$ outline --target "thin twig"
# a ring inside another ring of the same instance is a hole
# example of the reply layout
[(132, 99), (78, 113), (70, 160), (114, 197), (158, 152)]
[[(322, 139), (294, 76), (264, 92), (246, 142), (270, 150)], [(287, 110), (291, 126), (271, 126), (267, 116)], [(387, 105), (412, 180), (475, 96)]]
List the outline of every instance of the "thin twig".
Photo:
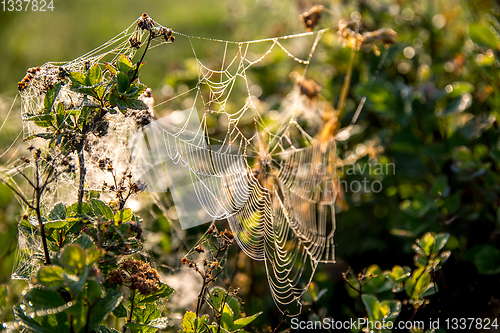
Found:
[(345, 76), (343, 85), (339, 101), (337, 108), (339, 112), (339, 118), (341, 118), (342, 114), (342, 110), (344, 107), (345, 101), (347, 97), (348, 90), (349, 90), (353, 67), (356, 54), (357, 53), (355, 48), (352, 48), (351, 56), (349, 61), (348, 70)]
[(79, 178), (78, 199), (78, 213), (82, 214), (82, 207), (84, 192), (84, 186), (86, 173), (84, 156), (83, 143), (82, 146), (78, 151), (79, 173)]
[(35, 208), (25, 197), (25, 196), (14, 187), (4, 180), (5, 179), (0, 178), (0, 182), (1, 182), (12, 190), (17, 197), (23, 201), (23, 203), (27, 205), (30, 209), (35, 210)]
[(151, 41), (155, 36), (153, 32), (153, 31), (150, 30), (149, 33), (148, 40), (144, 51), (139, 61), (139, 62), (136, 63), (136, 69), (132, 78), (130, 81), (132, 84), (137, 78), (137, 77), (140, 65), (142, 62), (149, 47)]

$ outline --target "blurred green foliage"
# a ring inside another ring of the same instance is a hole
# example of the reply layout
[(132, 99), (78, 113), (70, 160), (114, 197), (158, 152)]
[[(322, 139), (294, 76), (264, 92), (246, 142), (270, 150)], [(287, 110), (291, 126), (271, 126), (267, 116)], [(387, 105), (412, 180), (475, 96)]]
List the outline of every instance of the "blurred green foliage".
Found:
[[(395, 163), (395, 173), (382, 175), (345, 175), (350, 182), (365, 178), (382, 183), (382, 192), (345, 193), (347, 207), (337, 212), (336, 250), (337, 265), (321, 265), (306, 296), (302, 319), (333, 317), (338, 320), (361, 317), (368, 309), (368, 317), (375, 321), (381, 314), (390, 317), (400, 303), (398, 320), (437, 318), (496, 317), (500, 315), (500, 185), (500, 133), (498, 123), (500, 112), (500, 11), (495, 1), (419, 1), (368, 0), (347, 2), (323, 1), (324, 5), (345, 18), (355, 11), (361, 12), (366, 29), (392, 28), (399, 34), (398, 43), (377, 56), (362, 51), (357, 56), (342, 125), (347, 125), (359, 100), (366, 95), (367, 103), (358, 122), (360, 130), (339, 148), (339, 155), (368, 140), (375, 140), (382, 151), (377, 158), (380, 163)], [(73, 59), (114, 36), (144, 11), (163, 24), (186, 34), (232, 40), (247, 40), (305, 31), (297, 17), (314, 3), (307, 1), (215, 1), (155, 2), (113, 1), (99, 2), (85, 0), (55, 3), (54, 13), (0, 13), (0, 37), (3, 42), (0, 59), (2, 100), (10, 101), (26, 68), (52, 61)], [(153, 91), (158, 101), (181, 92), (183, 85), (190, 85), (197, 79), (185, 68), (194, 62), (191, 49), (173, 46), (160, 52), (149, 52), (142, 79)], [(239, 267), (236, 280), (239, 284), (247, 313), (264, 313), (251, 324), (259, 327), (276, 327), (282, 319), (269, 294), (264, 266), (241, 256), (235, 250), (230, 253), (228, 267)], [(334, 31), (327, 33), (308, 74), (323, 86), (322, 96), (336, 106), (348, 64), (349, 50), (342, 49)], [(0, 248), (0, 282), (10, 281), (19, 213), (10, 191), (0, 184), (0, 242), (11, 245)], [(174, 252), (178, 245), (169, 224), (173, 216), (163, 216), (159, 206), (144, 216), (149, 232), (158, 236), (149, 238), (151, 252), (165, 272), (183, 256)], [(293, 84), (287, 76), (294, 68), (277, 56), (272, 60), (274, 72), (259, 67), (251, 77), (262, 89), (261, 99), (274, 111)], [(364, 276), (373, 276), (360, 297), (344, 281), (342, 275), (350, 267), (355, 272), (364, 272)], [(434, 274), (427, 270), (428, 264), (414, 259), (412, 247), (421, 258), (451, 251), (448, 261)], [(429, 250), (429, 237), (435, 240), (445, 233), (450, 235), (443, 249)], [(17, 132), (1, 130), (2, 149), (10, 145)], [(207, 47), (197, 57), (208, 59), (220, 57), (220, 53)], [(337, 22), (323, 14), (319, 27), (331, 26)], [(190, 239), (195, 240), (200, 229), (190, 231)], [(424, 300), (415, 316), (414, 303)], [(417, 280), (421, 280), (419, 293), (413, 293)], [(13, 297), (19, 286), (12, 283)], [(365, 157), (359, 164), (371, 162)], [(418, 268), (411, 273), (414, 262)]]

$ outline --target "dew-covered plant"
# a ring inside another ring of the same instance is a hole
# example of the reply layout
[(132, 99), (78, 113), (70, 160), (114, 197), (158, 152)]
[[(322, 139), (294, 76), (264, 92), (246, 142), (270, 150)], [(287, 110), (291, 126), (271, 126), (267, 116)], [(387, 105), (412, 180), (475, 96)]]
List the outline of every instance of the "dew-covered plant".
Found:
[[(33, 195), (24, 194), (13, 177), (3, 176), (1, 181), (12, 189), (27, 210), (19, 224), (20, 233), (30, 235), (35, 243), (40, 242), (43, 249), (43, 259), (34, 249), (26, 248), (30, 269), (23, 277), (31, 281), (13, 310), (16, 321), (3, 324), (9, 330), (26, 329), (36, 332), (115, 332), (119, 330), (137, 332), (149, 332), (165, 328), (167, 322), (158, 303), (169, 298), (174, 290), (161, 282), (157, 270), (135, 255), (142, 249), (142, 220), (126, 207), (127, 200), (143, 191), (147, 185), (133, 179), (132, 173), (126, 169), (121, 178), (113, 168), (113, 161), (106, 157), (98, 161), (99, 169), (111, 173), (114, 184), (104, 184), (101, 192), (86, 190), (86, 158), (93, 144), (108, 133), (109, 116), (121, 113), (125, 118), (152, 117), (141, 97), (147, 86), (139, 82), (139, 75), (148, 46), (146, 46), (139, 61), (133, 64), (131, 55), (119, 54), (110, 63), (85, 62), (83, 69), (75, 69), (68, 66), (47, 66), (28, 70), (27, 76), (17, 85), (21, 92), (37, 85), (43, 100), (42, 108), (28, 109), (23, 118), (33, 134), (24, 139), (33, 144), (28, 148), (32, 156), (23, 158), (12, 166), (32, 190)], [(75, 177), (78, 173), (76, 195), (70, 203), (58, 202), (47, 209), (47, 197), (59, 195), (51, 186), (58, 180), (65, 177)], [(172, 43), (173, 38), (167, 29), (155, 27), (154, 21), (145, 13), (138, 21), (136, 33), (148, 32), (148, 42), (160, 36)], [(129, 41), (132, 48), (140, 49), (140, 42), (132, 36)], [(102, 325), (112, 312), (115, 319), (114, 325)], [(106, 194), (115, 199), (107, 202), (99, 197)], [(50, 76), (51, 71), (57, 71), (57, 75)], [(44, 78), (36, 77), (45, 71)]]

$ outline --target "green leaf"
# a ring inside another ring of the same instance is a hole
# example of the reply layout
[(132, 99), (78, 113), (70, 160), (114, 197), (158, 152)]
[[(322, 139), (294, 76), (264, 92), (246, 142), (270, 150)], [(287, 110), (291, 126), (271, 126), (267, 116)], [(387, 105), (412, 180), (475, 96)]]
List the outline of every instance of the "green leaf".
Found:
[(77, 72), (70, 72), (69, 75), (69, 77), (73, 84), (77, 87), (86, 85), (86, 77), (83, 73)]
[(444, 175), (443, 175), (436, 177), (436, 178), (432, 187), (429, 193), (432, 197), (447, 197), (450, 192), (450, 188), (447, 181), (447, 177)]
[(370, 293), (376, 293), (385, 291), (391, 289), (391, 282), (387, 281), (382, 271), (378, 265), (371, 265), (366, 271), (365, 273), (367, 281), (362, 288), (363, 292)]
[(385, 277), (386, 276), (395, 282), (401, 282), (405, 280), (411, 273), (411, 269), (407, 266), (403, 267), (397, 265), (393, 267), (392, 271), (388, 271), (384, 272)]
[[(55, 137), (54, 134), (50, 133), (39, 133), (28, 136), (27, 138), (23, 139), (23, 141), (28, 141), (35, 138), (42, 138), (48, 140), (52, 139)], [(50, 127), (50, 124), (49, 125)]]
[(129, 222), (132, 220), (132, 213), (130, 208), (126, 208), (126, 209), (121, 210), (117, 213), (114, 216), (114, 221), (118, 223)]
[(59, 261), (62, 266), (68, 269), (77, 271), (81, 271), (86, 266), (87, 262), (87, 256), (85, 252), (81, 246), (76, 244), (69, 244), (64, 247), (59, 257)]
[(194, 333), (195, 327), (194, 321), (196, 317), (196, 315), (195, 313), (191, 311), (187, 311), (184, 316), (182, 322), (182, 329), (187, 333)]
[(87, 265), (90, 265), (96, 262), (102, 257), (103, 252), (104, 251), (94, 246), (93, 247), (87, 250)]
[(122, 72), (127, 73), (131, 71), (133, 66), (132, 63), (128, 57), (122, 54), (118, 56), (117, 63), (116, 62), (118, 70)]
[(389, 320), (394, 320), (400, 314), (401, 310), (401, 302), (398, 300), (385, 300), (381, 302), (380, 303), (380, 311), (384, 319)]
[(120, 92), (119, 95), (123, 97), (127, 97), (129, 99), (136, 98), (140, 96), (147, 88), (148, 87), (142, 84), (131, 84), (127, 91), (123, 93)]
[(404, 106), (399, 96), (401, 95), (397, 88), (393, 84), (388, 81), (382, 81), (371, 81), (363, 85), (357, 85), (355, 91), (358, 96), (367, 96), (367, 106), (377, 112), (380, 116), (392, 119), (403, 120), (404, 116)]
[(115, 309), (113, 312), (113, 313), (116, 317), (121, 318), (127, 317), (127, 311), (123, 303), (120, 303)]
[(54, 221), (57, 220), (65, 220), (66, 218), (66, 208), (63, 203), (57, 203), (52, 209), (49, 214), (48, 216), (50, 220)]
[(456, 81), (451, 84), (451, 85), (453, 89), (448, 95), (450, 97), (456, 97), (461, 95), (464, 93), (473, 93), (475, 89), (474, 85), (468, 82), (462, 81)]
[(87, 323), (89, 332), (96, 328), (102, 320), (106, 319), (113, 310), (120, 304), (123, 299), (123, 294), (119, 291), (111, 289), (108, 289), (105, 296), (99, 299), (95, 305), (91, 309), (90, 315)]
[(59, 93), (61, 88), (62, 84), (63, 83), (59, 82), (53, 86), (53, 88), (47, 90), (44, 101), (44, 109), (46, 113), (50, 112)]
[[(160, 286), (158, 291), (151, 295), (147, 296), (143, 299), (136, 303), (139, 305), (140, 304), (152, 303), (161, 298), (166, 298), (167, 300), (171, 296), (174, 291), (175, 290), (166, 284), (160, 282), (159, 284)], [(145, 297), (141, 295), (137, 295), (136, 297), (137, 299), (137, 296), (141, 297)]]
[(232, 328), (234, 330), (240, 329), (249, 324), (253, 321), (260, 315), (264, 312), (260, 312), (250, 316), (237, 319), (234, 322)]
[(499, 50), (499, 41), (497, 37), (493, 31), (483, 23), (473, 23), (469, 25), (469, 36), (474, 43), (491, 48), (495, 50)]
[(102, 72), (100, 67), (97, 63), (88, 70), (86, 80), (86, 85), (90, 86), (94, 86), (102, 82)]
[(111, 64), (106, 62), (104, 62), (105, 67), (111, 75), (116, 75), (117, 71), (115, 67)]
[(145, 110), (147, 109), (147, 105), (141, 100), (135, 99), (129, 99), (115, 98), (115, 102), (118, 107), (122, 112), (129, 109), (138, 110)]
[(414, 299), (418, 299), (423, 298), (424, 293), (428, 291), (429, 289), (434, 287), (434, 283), (431, 280), (431, 276), (429, 272), (424, 271), (425, 267), (420, 267), (414, 271), (410, 278), (406, 280), (406, 291), (407, 295)]
[(466, 110), (472, 105), (472, 101), (473, 99), (471, 94), (467, 92), (465, 92), (459, 96), (452, 99), (446, 107), (444, 111), (440, 116), (441, 117), (449, 116), (450, 115), (460, 113)]
[(37, 116), (33, 116), (26, 119), (26, 121), (34, 121), (37, 126), (44, 128), (51, 127), (54, 119), (53, 115), (35, 115)]
[(97, 299), (99, 299), (102, 295), (103, 287), (97, 281), (93, 280), (88, 280), (87, 283), (87, 295), (91, 302), (93, 302)]
[(60, 297), (58, 293), (54, 291), (40, 288), (33, 288), (28, 290), (24, 296), (25, 300), (29, 303), (30, 307), (35, 310), (44, 310), (55, 309), (65, 304), (64, 300)]
[(437, 255), (441, 249), (445, 246), (450, 236), (450, 234), (448, 233), (442, 233), (435, 235), (435, 239), (433, 248), (432, 249), (432, 254)]
[(113, 212), (109, 206), (105, 203), (102, 201), (98, 199), (93, 199), (92, 198), (91, 203), (93, 207), (93, 210), (96, 216), (103, 216), (108, 220), (114, 221), (114, 216)]
[(370, 320), (376, 320), (380, 318), (381, 318), (380, 304), (378, 300), (374, 295), (368, 294), (363, 294), (361, 295), (362, 301), (367, 312), (368, 316)]
[(202, 332), (206, 330), (205, 323), (208, 323), (209, 317), (208, 313), (198, 318), (195, 318), (195, 323), (197, 328), (197, 332)]
[(134, 71), (138, 68), (136, 67), (139, 66), (138, 73), (140, 73), (140, 72), (146, 63), (147, 62), (141, 62), (140, 64), (138, 63), (134, 64), (134, 66), (132, 68), (132, 72), (136, 72)]
[(148, 327), (148, 326), (141, 323), (130, 322), (125, 324), (125, 327), (129, 328), (131, 333), (153, 333), (157, 331), (156, 329)]
[(33, 319), (25, 315), (20, 306), (21, 305), (17, 305), (13, 307), (14, 317), (19, 321), (21, 325), (29, 329), (35, 333), (51, 333), (40, 325), (40, 324)]
[(59, 287), (63, 284), (63, 276), (64, 270), (59, 266), (43, 266), (39, 271), (37, 277), (37, 281), (42, 284), (45, 288), (55, 289)]
[(96, 87), (95, 86), (94, 90), (98, 99), (101, 100), (104, 96), (105, 91), (105, 87), (101, 85), (100, 85)]
[(80, 115), (81, 111), (80, 109), (68, 109), (70, 110), (66, 110), (67, 115), (73, 116), (76, 117)]
[(83, 288), (84, 287), (89, 273), (89, 269), (85, 269), (80, 275), (68, 274), (67, 273), (63, 274), (63, 276), (64, 284), (70, 289), (73, 294), (74, 295), (78, 294)]
[(129, 88), (130, 84), (130, 81), (127, 75), (123, 72), (118, 72), (117, 77), (117, 89), (119, 93), (126, 93)]
[(234, 314), (232, 310), (227, 303), (225, 303), (223, 308), (221, 320), (222, 327), (226, 329), (231, 331), (233, 327), (234, 319)]
[(222, 309), (222, 303), (227, 292), (225, 288), (219, 287), (215, 287), (210, 290), (210, 303), (215, 307), (218, 312)]
[(83, 332), (82, 330), (85, 326), (87, 320), (88, 308), (87, 303), (85, 300), (85, 292), (80, 294), (76, 294), (74, 301), (74, 305), (65, 311), (68, 315), (72, 316), (73, 320), (72, 325), (75, 332)]
[(91, 113), (91, 108), (86, 106), (82, 108), (80, 115), (77, 122), (79, 126), (80, 130), (84, 125), (88, 124), (88, 120)]
[(56, 122), (57, 128), (63, 129), (65, 126), (65, 121), (66, 117), (64, 105), (61, 101), (60, 103), (58, 103), (56, 110)]
[(477, 269), (480, 274), (494, 275), (500, 273), (500, 251), (497, 247), (487, 244), (489, 245), (482, 245), (480, 249), (476, 253), (474, 256), (474, 263)]
[(82, 235), (80, 235), (73, 243), (73, 244), (77, 244), (81, 246), (83, 249), (87, 250), (92, 248), (95, 246), (92, 240), (88, 235), (84, 234)]
[(53, 221), (44, 223), (44, 227), (47, 229), (61, 229), (65, 228), (68, 224), (69, 223), (65, 220), (60, 220), (56, 221)]
[(133, 333), (139, 332), (144, 333), (149, 333), (149, 332), (153, 333), (157, 331), (158, 330), (164, 330), (167, 328), (168, 324), (168, 318), (164, 317), (159, 317), (161, 318), (157, 318), (150, 321), (146, 324), (138, 323), (127, 323), (126, 326), (131, 329)]
[(145, 305), (139, 306), (134, 309), (133, 318), (134, 322), (140, 325), (131, 325), (133, 333), (139, 332), (144, 333), (155, 332), (156, 328), (149, 327), (150, 322), (154, 322), (161, 317), (161, 312), (155, 304), (149, 304)]
[(88, 203), (83, 201), (82, 206), (82, 214), (78, 214), (78, 203), (71, 204), (70, 206), (67, 206), (66, 211), (67, 216), (71, 217), (88, 215), (89, 216), (94, 216), (93, 213), (92, 206)]
[[(418, 254), (414, 256), (414, 262), (415, 266), (420, 267), (426, 267), (428, 264), (427, 256)], [(414, 243), (413, 245), (414, 249), (418, 248), (419, 249)]]
[(134, 333), (152, 333), (157, 332), (158, 329), (155, 327), (150, 326), (149, 324), (136, 323), (130, 322), (132, 323), (126, 323), (125, 326), (130, 329), (131, 332)]
[(103, 325), (99, 325), (95, 330), (96, 333), (120, 333), (120, 332), (113, 328), (107, 328), (107, 327)]
[(414, 250), (418, 253), (423, 255), (428, 256), (431, 254), (432, 248), (434, 246), (435, 240), (433, 236), (430, 232), (428, 232), (421, 238), (416, 240), (416, 242), (419, 247), (423, 253), (423, 254), (415, 248)]

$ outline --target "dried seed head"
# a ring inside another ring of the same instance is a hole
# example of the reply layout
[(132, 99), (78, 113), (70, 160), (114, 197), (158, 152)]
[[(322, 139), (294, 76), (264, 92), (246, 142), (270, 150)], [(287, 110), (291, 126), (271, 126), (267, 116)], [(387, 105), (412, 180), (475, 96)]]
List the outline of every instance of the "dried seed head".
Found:
[(321, 5), (314, 5), (309, 11), (305, 12), (302, 14), (300, 16), (301, 21), (305, 24), (307, 31), (312, 31), (318, 24), (321, 17), (322, 9), (323, 11), (323, 6)]
[(136, 37), (131, 37), (129, 40), (130, 45), (132, 48), (139, 49), (141, 45), (140, 39), (139, 41)]
[(142, 30), (146, 30), (151, 31), (151, 30), (154, 26), (154, 22), (152, 18), (146, 13), (143, 13), (140, 19), (139, 18), (138, 27)]
[(205, 251), (202, 246), (201, 244), (197, 246), (194, 250), (199, 253), (204, 253)]

